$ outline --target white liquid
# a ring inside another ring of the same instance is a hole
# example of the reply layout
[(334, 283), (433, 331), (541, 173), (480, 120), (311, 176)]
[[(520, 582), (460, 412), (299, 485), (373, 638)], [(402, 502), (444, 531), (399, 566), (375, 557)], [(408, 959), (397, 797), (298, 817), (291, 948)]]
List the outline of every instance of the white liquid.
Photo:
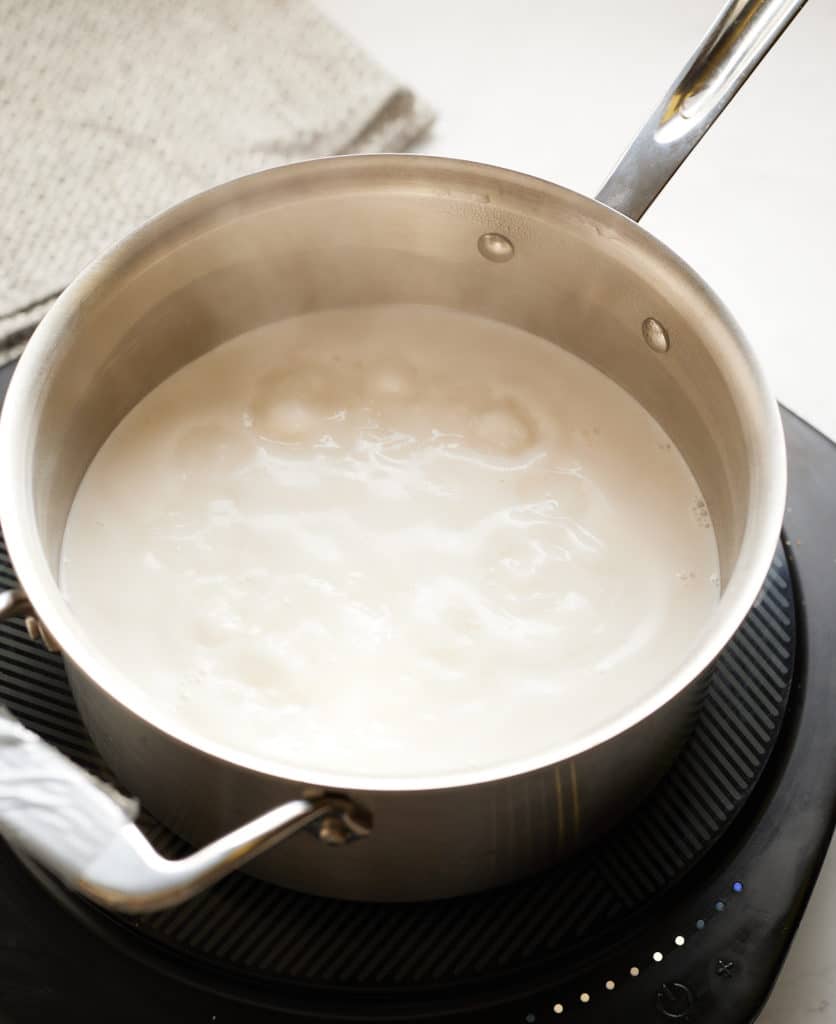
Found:
[(550, 343), (503, 325), (428, 307), (397, 306), (335, 311), (302, 317), (248, 333), (188, 365), (140, 402), (106, 441), (84, 477), (71, 512), (63, 546), (62, 585), (75, 614), (103, 652), (160, 706), (200, 736), (300, 769), (405, 777), (468, 770), (542, 752), (585, 735), (652, 693), (688, 653), (718, 600), (716, 544), (705, 504), (682, 457), (652, 417), (606, 377)]

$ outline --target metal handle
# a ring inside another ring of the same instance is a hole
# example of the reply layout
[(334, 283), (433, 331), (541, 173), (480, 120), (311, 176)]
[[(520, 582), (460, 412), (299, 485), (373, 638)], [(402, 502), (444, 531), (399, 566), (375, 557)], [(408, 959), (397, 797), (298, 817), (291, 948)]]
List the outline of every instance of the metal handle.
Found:
[(183, 902), (259, 854), (311, 824), (321, 820), (320, 839), (337, 844), (368, 834), (371, 817), (343, 796), (291, 800), (176, 862), (160, 857), (133, 822), (140, 807), (82, 769), (20, 723), (0, 705), (0, 835), (55, 873), (64, 883), (106, 908), (132, 913), (152, 912)]
[(638, 222), (674, 174), (803, 6), (806, 0), (731, 0), (715, 22), (682, 72), (627, 150), (595, 198)]
[[(161, 857), (133, 823), (139, 812), (138, 801), (128, 798), (81, 768), (24, 726), (0, 704), (0, 835), (52, 871), (67, 885), (105, 908), (132, 913), (148, 913), (182, 903), (261, 853), (319, 820), (319, 838), (334, 846), (369, 834), (372, 816), (344, 796), (334, 795), (293, 800), (273, 809), (184, 858), (174, 861)], [(0, 591), (0, 621), (17, 616), (30, 616), (32, 609), (23, 590)]]
[(367, 835), (371, 819), (347, 798), (329, 796), (314, 800), (301, 798), (280, 805), (184, 858), (174, 861), (161, 858), (134, 824), (124, 824), (94, 860), (85, 865), (83, 871), (67, 883), (98, 904), (108, 908), (131, 913), (147, 913), (182, 903), (258, 855), (317, 821), (324, 823), (318, 835), (326, 842), (339, 844)]

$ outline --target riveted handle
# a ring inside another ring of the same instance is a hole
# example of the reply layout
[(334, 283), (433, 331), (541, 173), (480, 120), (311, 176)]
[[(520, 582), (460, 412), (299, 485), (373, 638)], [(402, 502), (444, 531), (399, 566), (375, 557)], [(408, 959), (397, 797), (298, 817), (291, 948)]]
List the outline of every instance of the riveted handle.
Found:
[(134, 823), (140, 806), (82, 769), (21, 724), (0, 705), (0, 835), (57, 875), (66, 885), (106, 908), (133, 913), (151, 912), (182, 903), (259, 854), (317, 821), (321, 840), (334, 844), (367, 835), (372, 818), (346, 797), (335, 795), (296, 799), (278, 806), (181, 860), (166, 860), (155, 851)]
[(674, 174), (803, 6), (806, 0), (731, 0), (714, 23), (686, 66), (627, 150), (595, 198), (638, 222)]

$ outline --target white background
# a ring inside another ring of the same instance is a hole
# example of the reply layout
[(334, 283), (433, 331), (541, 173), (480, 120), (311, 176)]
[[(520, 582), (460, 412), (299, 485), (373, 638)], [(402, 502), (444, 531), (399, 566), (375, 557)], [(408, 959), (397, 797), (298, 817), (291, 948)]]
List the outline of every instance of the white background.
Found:
[[(417, 148), (424, 152), (481, 160), (532, 173), (592, 195), (719, 11), (720, 0), (415, 0), (318, 0), (320, 7), (358, 39), (382, 63), (434, 105), (439, 115), (433, 131)], [(643, 225), (680, 253), (720, 294), (749, 334), (781, 401), (836, 439), (836, 326), (836, 257), (836, 3), (811, 0), (644, 219)], [(758, 1024), (791, 1024), (811, 1020), (836, 1024), (836, 855), (832, 850), (787, 962)]]

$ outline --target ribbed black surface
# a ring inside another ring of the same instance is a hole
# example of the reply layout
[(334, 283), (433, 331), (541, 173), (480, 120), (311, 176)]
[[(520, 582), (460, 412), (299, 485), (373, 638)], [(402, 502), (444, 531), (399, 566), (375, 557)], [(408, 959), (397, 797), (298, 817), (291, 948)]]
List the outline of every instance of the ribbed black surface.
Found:
[[(692, 738), (663, 782), (637, 812), (599, 847), (546, 875), (501, 890), (434, 904), (386, 905), (343, 903), (292, 893), (237, 874), (185, 906), (145, 918), (120, 921), (149, 940), (218, 967), (270, 981), (383, 992), (466, 981), (493, 982), (527, 969), (558, 961), (612, 933), (659, 896), (702, 858), (730, 825), (754, 786), (776, 739), (789, 694), (794, 664), (794, 608), (785, 554), (779, 549), (760, 599), (712, 673), (703, 710)], [(86, 766), (107, 775), (76, 714), (59, 659), (29, 641), (21, 624), (0, 626), (0, 699), (31, 727)], [(171, 856), (187, 847), (151, 818), (141, 823), (159, 850)], [(13, 580), (3, 547), (0, 551), (0, 579), (8, 586)]]

